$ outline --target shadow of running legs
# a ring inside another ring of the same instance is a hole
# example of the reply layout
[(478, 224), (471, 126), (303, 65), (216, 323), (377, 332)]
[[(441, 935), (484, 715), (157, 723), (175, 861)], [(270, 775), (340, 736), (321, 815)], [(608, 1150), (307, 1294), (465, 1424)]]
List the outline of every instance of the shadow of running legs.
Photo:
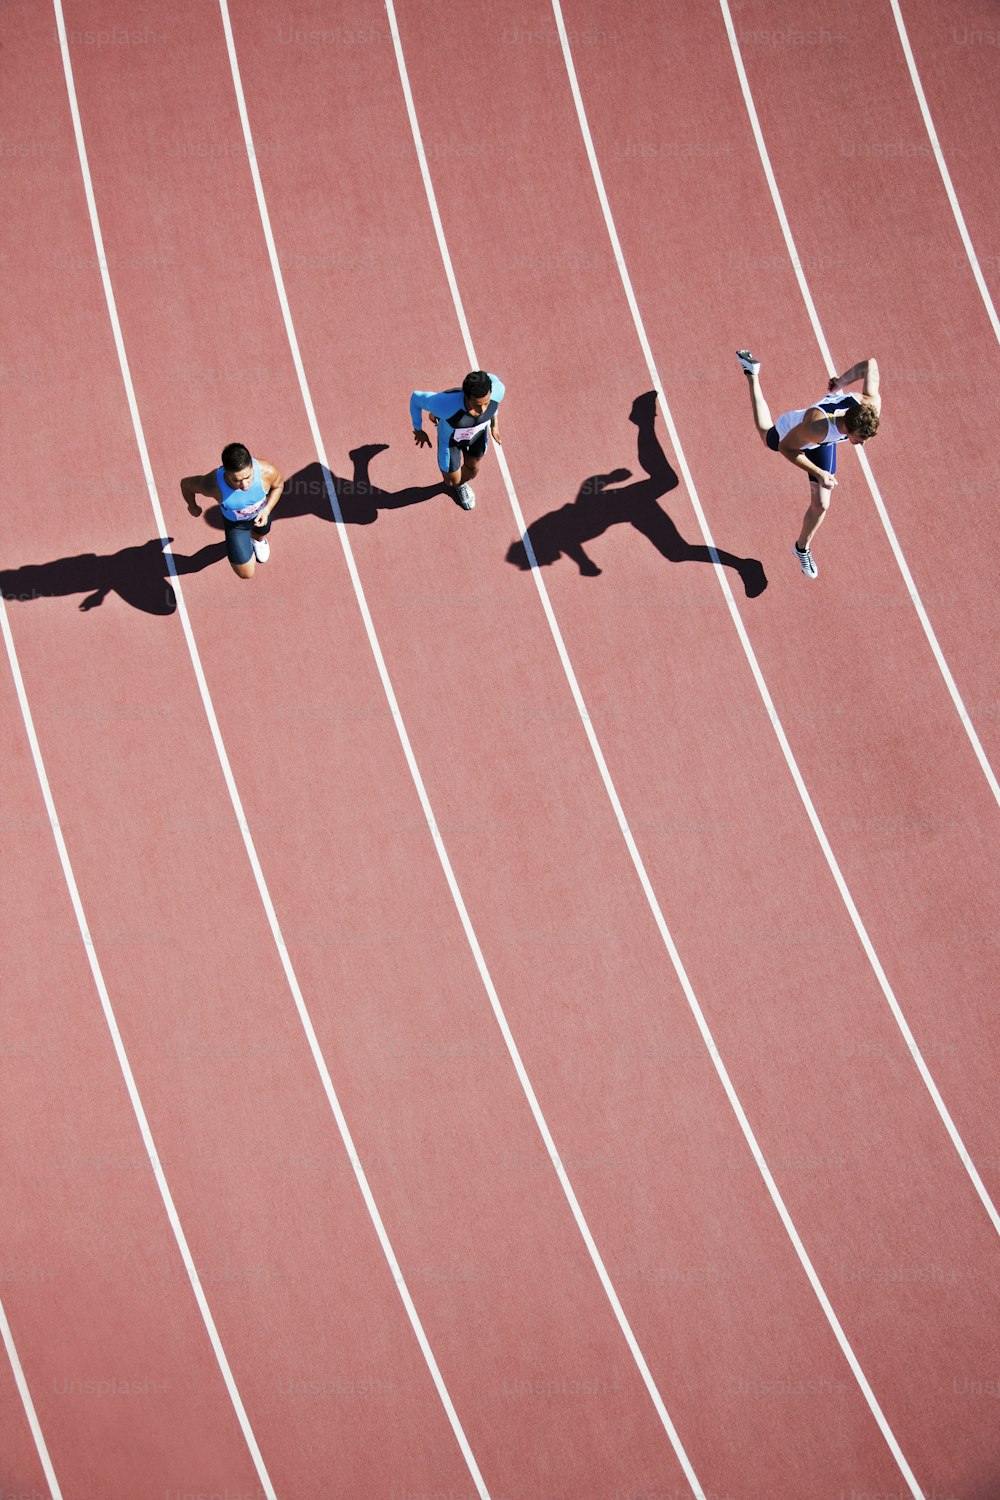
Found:
[[(389, 447), (384, 443), (369, 443), (357, 447), (349, 453), (354, 471), (349, 479), (329, 472), (343, 522), (348, 525), (371, 525), (377, 520), (380, 512), (398, 509), (425, 501), (446, 491), (441, 480), (430, 485), (408, 487), (394, 492), (383, 490), (372, 483), (369, 472), (371, 461)], [(329, 500), (326, 472), (320, 462), (313, 462), (287, 478), (281, 498), (272, 514), (272, 527), (296, 518), (314, 516), (329, 523), (335, 519)], [(213, 506), (205, 513), (208, 524), (219, 531), (223, 528), (223, 522), (219, 506)]]
[[(85, 613), (102, 605), (110, 594), (116, 594), (129, 606), (151, 615), (168, 616), (176, 611), (176, 601), (167, 566), (163, 539), (153, 539), (143, 544), (123, 549), (113, 554), (83, 554), (40, 564), (30, 564), (0, 572), (0, 591), (6, 601), (26, 602), (40, 598), (64, 597), (79, 593), (85, 595), (77, 607)], [(177, 574), (181, 576), (197, 573), (225, 558), (225, 544), (218, 542), (208, 544), (192, 555), (171, 554)]]

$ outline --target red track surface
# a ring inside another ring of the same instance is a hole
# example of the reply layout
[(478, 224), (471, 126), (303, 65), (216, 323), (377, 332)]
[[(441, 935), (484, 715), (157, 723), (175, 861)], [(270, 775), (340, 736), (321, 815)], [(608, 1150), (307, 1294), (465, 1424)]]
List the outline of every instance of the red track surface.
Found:
[[(292, 319), (371, 618), (469, 926), (449, 889), (385, 695), (325, 495), (260, 226), (219, 13), (208, 2), (67, 4), (70, 57), (124, 346), (199, 660), (291, 967), (284, 970), (234, 812), (163, 560), (102, 290), (52, 15), (22, 0), (8, 7), (2, 114), (9, 202), (3, 595), (29, 704), (96, 957), (179, 1219), (269, 1480), (279, 1496), (455, 1500), (476, 1490), (360, 1191), (292, 995), (297, 982), (385, 1229), (485, 1488), (494, 1497), (671, 1498), (692, 1493), (575, 1221), (489, 1002), (494, 987), (586, 1224), (704, 1495), (752, 1500), (911, 1494), (759, 1174), (663, 942), (581, 724), (491, 455), (470, 517), (427, 490), (436, 471), (408, 434), (408, 390), (453, 384), (469, 366), (421, 179), (384, 9), (232, 2), (234, 38)], [(477, 357), (507, 381), (504, 450), (570, 658), (654, 894), (782, 1200), (916, 1485), (926, 1497), (995, 1500), (1000, 1491), (997, 1236), (902, 1037), (795, 788), (714, 575), (687, 488), (643, 478), (630, 411), (651, 383), (595, 193), (551, 10), (535, 0), (472, 16), (403, 2), (398, 21), (424, 147)], [(858, 466), (848, 454), (807, 586), (789, 554), (806, 487), (757, 446), (733, 349), (759, 346), (774, 413), (819, 394), (826, 377), (760, 166), (720, 12), (714, 7), (568, 0), (565, 17), (598, 160), (666, 400), (776, 710), (865, 929), (988, 1194), (999, 1192), (996, 805), (933, 659)], [(2, 687), (7, 775), (1, 1297), (61, 1495), (79, 1500), (259, 1494), (261, 1481), (184, 1268), (105, 1022), (9, 674)], [(833, 358), (880, 357), (887, 411), (871, 463), (910, 568), (986, 751), (998, 765), (996, 569), (969, 548), (991, 496), (999, 353), (934, 164), (888, 4), (846, 4), (811, 43), (795, 6), (734, 5), (733, 19), (780, 190)], [(912, 3), (903, 10), (930, 107), (987, 281), (997, 297), (996, 77), (990, 6)], [(215, 528), (187, 516), (177, 485), (235, 437), (297, 478), (276, 514), (272, 562), (248, 585), (231, 577)], [(0, 1495), (48, 1493), (42, 1462), (6, 1363)], [(584, 481), (623, 467), (632, 479), (602, 494)]]

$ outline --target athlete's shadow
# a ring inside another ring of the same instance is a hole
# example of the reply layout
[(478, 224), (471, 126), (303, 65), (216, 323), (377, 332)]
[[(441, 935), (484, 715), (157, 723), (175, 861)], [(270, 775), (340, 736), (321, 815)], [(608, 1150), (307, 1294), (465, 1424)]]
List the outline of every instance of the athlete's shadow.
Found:
[[(167, 568), (163, 540), (154, 539), (109, 555), (86, 554), (0, 571), (0, 591), (7, 602), (29, 602), (40, 598), (63, 597), (80, 593), (84, 595), (78, 607), (85, 612), (102, 605), (109, 594), (115, 593), (127, 604), (145, 613), (161, 616), (172, 615), (177, 607)], [(199, 572), (225, 557), (225, 543), (209, 543), (191, 556), (171, 554), (177, 574), (183, 576)]]
[[(352, 474), (348, 479), (329, 472), (344, 523), (351, 525), (369, 525), (376, 521), (380, 512), (402, 508), (425, 501), (446, 491), (441, 480), (429, 485), (409, 487), (393, 492), (379, 488), (370, 481), (369, 470), (372, 459), (388, 449), (388, 443), (370, 443), (351, 450)], [(334, 521), (323, 465), (314, 462), (293, 474), (286, 482), (280, 499), (272, 514), (272, 526), (291, 519), (312, 515), (326, 521)], [(208, 524), (221, 531), (224, 523), (218, 506), (211, 506), (206, 513)]]
[[(116, 594), (128, 605), (150, 615), (171, 616), (177, 608), (162, 541), (156, 539), (106, 555), (90, 553), (0, 571), (0, 591), (7, 603), (83, 594), (78, 608), (85, 613), (102, 605), (109, 595)], [(388, 492), (371, 484), (368, 470), (373, 457), (387, 449), (387, 444), (368, 444), (351, 451), (352, 475), (349, 479), (330, 475), (344, 521), (361, 526), (375, 521), (380, 511), (401, 508), (443, 493), (443, 483)], [(276, 522), (313, 515), (330, 522), (333, 518), (322, 465), (314, 462), (290, 477), (272, 519)], [(171, 552), (177, 576), (191, 575), (226, 559), (225, 542), (211, 541), (190, 556)], [(203, 513), (205, 525), (218, 532), (223, 528), (221, 513), (217, 505), (209, 505)]]
[[(668, 561), (713, 563), (715, 557), (707, 546), (687, 543), (657, 500), (678, 485), (678, 478), (667, 460), (655, 431), (656, 396), (653, 390), (635, 399), (629, 419), (638, 429), (638, 460), (647, 477), (616, 489), (607, 488), (630, 478), (630, 470), (620, 469), (585, 480), (574, 501), (544, 515), (529, 525), (527, 533), (537, 564), (548, 567), (564, 555), (575, 562), (582, 577), (597, 577), (602, 571), (587, 555), (583, 546), (617, 524), (628, 523), (648, 539)], [(762, 562), (716, 549), (718, 560), (738, 573), (748, 598), (758, 597), (768, 585)], [(531, 566), (523, 540), (511, 545), (506, 560), (524, 570)]]

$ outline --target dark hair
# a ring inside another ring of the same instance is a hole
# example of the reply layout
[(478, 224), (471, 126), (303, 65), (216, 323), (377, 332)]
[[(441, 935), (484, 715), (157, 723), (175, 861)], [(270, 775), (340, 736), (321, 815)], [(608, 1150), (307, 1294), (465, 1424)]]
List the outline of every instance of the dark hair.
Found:
[(221, 459), (223, 468), (229, 472), (234, 474), (252, 465), (252, 458), (250, 452), (242, 443), (230, 443), (222, 450)]
[(845, 417), (845, 427), (848, 433), (858, 433), (866, 440), (876, 434), (879, 424), (879, 413), (872, 404), (862, 400), (860, 405), (849, 409)]
[(468, 373), (462, 383), (462, 392), (464, 396), (476, 399), (489, 395), (492, 390), (492, 384), (489, 374), (484, 371), (480, 370)]

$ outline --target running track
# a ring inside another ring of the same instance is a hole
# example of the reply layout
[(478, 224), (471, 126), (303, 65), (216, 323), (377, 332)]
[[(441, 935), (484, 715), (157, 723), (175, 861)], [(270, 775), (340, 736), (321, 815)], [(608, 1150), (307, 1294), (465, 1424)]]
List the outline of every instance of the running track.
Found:
[[(883, 370), (887, 421), (869, 455), (878, 492), (954, 685), (949, 692), (860, 466), (849, 453), (807, 587), (789, 553), (805, 490), (756, 444), (733, 349), (759, 346), (774, 412), (824, 388), (825, 364), (768, 188), (721, 6), (567, 0), (561, 15), (537, 0), (466, 14), (444, 4), (230, 4), (233, 53), (213, 2), (65, 4), (68, 61), (122, 341), (116, 350), (53, 10), (16, 0), (5, 11), (4, 595), (4, 957), (1, 1494), (112, 1500), (207, 1495), (457, 1500), (461, 1497), (995, 1498), (1000, 1495), (996, 876), (997, 594), (986, 529), (1000, 401), (997, 340), (935, 162), (890, 3), (848, 3), (810, 30), (790, 2), (731, 4), (732, 33), (820, 329), (839, 368), (874, 352)], [(901, 16), (987, 293), (999, 298), (995, 13), (989, 4), (908, 2)], [(508, 381), (503, 460), (484, 463), (473, 516), (430, 493), (433, 465), (413, 451), (404, 402), (411, 387), (452, 384), (475, 359)], [(177, 484), (236, 436), (295, 477), (276, 515), (272, 563), (245, 587), (228, 574), (218, 529), (187, 516)], [(258, 199), (230, 66), (236, 58), (263, 197)], [(569, 57), (607, 199), (604, 215), (567, 69)], [(287, 302), (279, 300), (259, 205), (265, 203)], [(320, 463), (335, 475), (336, 527)]]

